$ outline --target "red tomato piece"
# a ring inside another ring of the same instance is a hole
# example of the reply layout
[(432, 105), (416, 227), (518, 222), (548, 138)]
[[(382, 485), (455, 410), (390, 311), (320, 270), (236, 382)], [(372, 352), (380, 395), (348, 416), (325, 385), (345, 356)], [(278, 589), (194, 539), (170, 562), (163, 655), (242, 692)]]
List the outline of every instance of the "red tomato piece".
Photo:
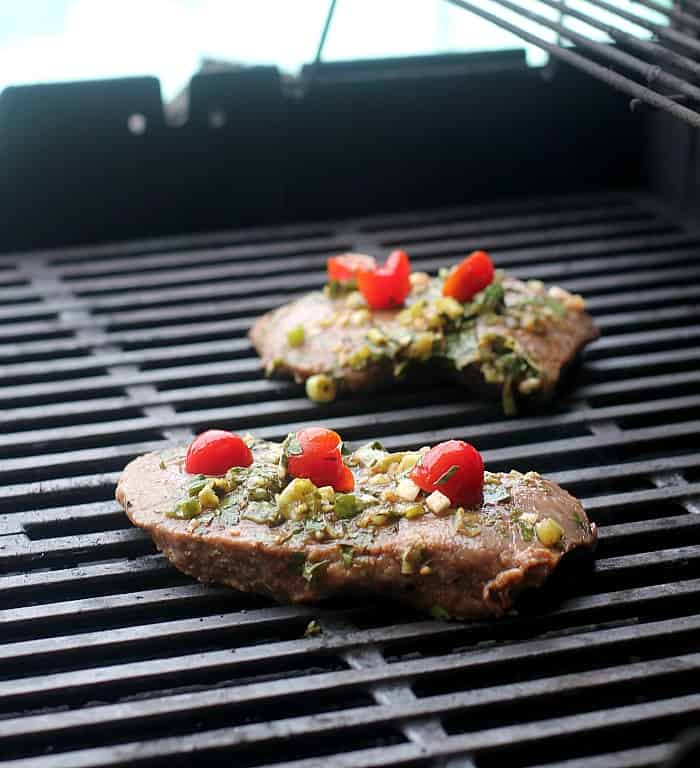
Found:
[(383, 266), (370, 270), (360, 269), (357, 274), (358, 287), (370, 307), (377, 310), (394, 308), (402, 305), (410, 290), (410, 261), (405, 251), (395, 250), (389, 256)]
[(328, 281), (347, 282), (356, 279), (358, 270), (372, 270), (376, 268), (376, 262), (374, 258), (368, 255), (355, 253), (347, 253), (328, 258), (327, 265)]
[(493, 281), (494, 275), (493, 263), (487, 253), (483, 251), (475, 251), (461, 262), (449, 275), (443, 285), (442, 292), (443, 296), (450, 296), (461, 302), (469, 301), (479, 292), (485, 288)]
[(343, 463), (340, 451), (341, 437), (335, 432), (321, 427), (314, 427), (296, 432), (296, 442), (301, 453), (288, 453), (287, 468), (290, 475), (294, 477), (304, 477), (310, 479), (318, 487), (331, 485), (337, 491), (345, 490), (349, 486), (350, 491), (354, 486), (354, 479), (351, 472)]
[(229, 468), (237, 466), (248, 467), (253, 463), (253, 454), (240, 436), (227, 431), (214, 429), (203, 432), (194, 439), (187, 450), (185, 469), (189, 474), (224, 475)]
[(341, 463), (339, 476), (333, 486), (336, 491), (343, 493), (351, 492), (354, 488), (354, 477), (351, 471), (348, 467)]
[(468, 507), (473, 507), (481, 504), (484, 478), (484, 467), (481, 455), (472, 445), (460, 440), (450, 440), (432, 447), (413, 469), (410, 475), (411, 479), (425, 492), (439, 491), (448, 497), (452, 503)]

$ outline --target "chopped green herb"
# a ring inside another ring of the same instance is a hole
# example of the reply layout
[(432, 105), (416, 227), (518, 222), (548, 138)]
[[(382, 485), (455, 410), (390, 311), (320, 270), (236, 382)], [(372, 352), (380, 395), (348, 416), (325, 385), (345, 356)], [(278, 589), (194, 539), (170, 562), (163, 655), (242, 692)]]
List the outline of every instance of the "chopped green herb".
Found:
[(411, 575), (415, 573), (424, 555), (424, 547), (422, 542), (414, 542), (410, 544), (403, 550), (401, 558), (401, 575)]
[(264, 501), (269, 500), (270, 495), (268, 489), (261, 487), (250, 489), (249, 498), (254, 501)]
[(455, 532), (459, 533), (471, 538), (478, 536), (481, 532), (480, 517), (478, 513), (465, 511), (461, 506), (456, 512), (454, 518), (454, 524)]
[(519, 302), (518, 301), (517, 307), (525, 307), (530, 306), (542, 308), (543, 307), (548, 307), (554, 315), (560, 318), (565, 317), (567, 313), (565, 306), (560, 302), (551, 298), (543, 296), (525, 298)]
[(470, 321), (464, 325), (459, 333), (453, 334), (447, 337), (445, 355), (452, 363), (457, 370), (461, 370), (477, 360), (479, 356), (478, 349), (478, 342), (476, 334), (476, 327), (474, 321)]
[(355, 550), (353, 546), (347, 545), (341, 545), (340, 549), (341, 553), (341, 559), (345, 568), (349, 570), (352, 566), (355, 554)]
[(275, 505), (267, 502), (254, 502), (249, 504), (240, 515), (240, 518), (254, 522), (258, 524), (272, 526), (278, 525), (282, 522), (282, 518), (278, 509)]
[(230, 489), (233, 490), (241, 484), (249, 472), (248, 468), (238, 467), (231, 467), (226, 473), (225, 478)]
[(173, 509), (166, 512), (166, 516), (178, 519), (191, 519), (198, 516), (201, 512), (201, 506), (199, 500), (196, 498), (191, 498), (177, 503)]
[(167, 466), (164, 460), (161, 458), (159, 462), (159, 466), (161, 470), (166, 470)]
[(436, 619), (443, 621), (449, 621), (451, 618), (450, 614), (441, 606), (435, 603), (431, 608), (430, 612), (432, 616)]
[(362, 446), (355, 451), (354, 456), (356, 460), (366, 467), (371, 467), (384, 457), (385, 451), (382, 445), (379, 441), (372, 441)]
[(303, 450), (295, 433), (289, 433), (283, 444), (283, 453), (285, 453), (289, 456), (298, 456), (303, 454)]
[(357, 284), (355, 280), (350, 280), (341, 282), (332, 280), (327, 283), (323, 290), (326, 295), (330, 298), (337, 298), (345, 295), (357, 289)]
[(289, 571), (295, 574), (299, 575), (303, 575), (304, 569), (306, 562), (304, 554), (299, 552), (294, 552), (290, 555), (288, 567)]
[(535, 533), (534, 526), (522, 520), (519, 520), (518, 523), (520, 529), (521, 535), (524, 541), (533, 541)]
[(319, 576), (322, 571), (329, 565), (330, 561), (326, 559), (313, 563), (306, 561), (305, 562), (302, 569), (302, 575), (306, 581), (310, 583)]
[(492, 282), (480, 295), (478, 302), (479, 307), (478, 314), (495, 313), (501, 314), (505, 308), (505, 291), (503, 285), (499, 282)]
[(423, 503), (416, 503), (408, 506), (402, 509), (402, 514), (408, 519), (414, 519), (423, 515), (427, 512), (427, 508), (425, 507)]
[(230, 504), (229, 506), (222, 508), (220, 514), (220, 518), (223, 525), (228, 528), (238, 525), (240, 521), (240, 513), (238, 507)]
[(338, 519), (348, 519), (357, 515), (360, 511), (357, 502), (356, 496), (351, 493), (337, 493), (335, 499), (335, 514)]
[(305, 630), (304, 635), (305, 638), (309, 638), (317, 636), (322, 634), (322, 628), (319, 622), (315, 620), (311, 620), (308, 624)]
[(438, 486), (445, 484), (452, 478), (459, 469), (458, 465), (451, 465), (448, 470), (447, 470), (435, 481), (435, 485)]
[(508, 501), (510, 498), (510, 490), (499, 484), (485, 484), (483, 490), (483, 498), (484, 504), (496, 504), (503, 501)]
[(191, 497), (197, 496), (200, 491), (207, 485), (207, 481), (205, 477), (201, 476), (190, 484), (188, 487), (188, 495)]
[(574, 511), (573, 515), (573, 519), (577, 525), (584, 533), (587, 532), (588, 528), (585, 522), (581, 516), (578, 511)]

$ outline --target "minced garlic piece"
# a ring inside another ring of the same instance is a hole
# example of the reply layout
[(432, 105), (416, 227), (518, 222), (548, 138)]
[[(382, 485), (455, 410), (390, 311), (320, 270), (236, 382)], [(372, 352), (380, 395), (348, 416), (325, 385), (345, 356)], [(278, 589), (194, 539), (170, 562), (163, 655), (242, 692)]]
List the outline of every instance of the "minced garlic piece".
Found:
[(345, 298), (345, 306), (350, 309), (356, 310), (361, 309), (366, 307), (366, 303), (362, 294), (357, 291), (353, 291)]
[(427, 289), (430, 283), (430, 276), (424, 272), (412, 272), (409, 277), (412, 293), (420, 293)]
[(420, 491), (420, 489), (414, 481), (407, 477), (404, 477), (399, 483), (397, 487), (397, 493), (400, 498), (406, 501), (414, 501), (417, 497)]
[(537, 293), (544, 294), (545, 290), (545, 286), (543, 282), (539, 280), (527, 280), (527, 287), (533, 291)]
[(435, 300), (435, 307), (438, 313), (446, 315), (451, 318), (454, 319), (461, 317), (464, 313), (464, 308), (462, 304), (452, 297), (447, 297), (441, 296)]
[(371, 316), (369, 311), (366, 309), (360, 309), (353, 311), (350, 317), (350, 323), (354, 326), (359, 326), (369, 321)]
[(451, 503), (450, 499), (445, 495), (439, 491), (436, 490), (427, 497), (426, 502), (427, 506), (434, 514), (438, 515), (446, 510), (450, 507)]

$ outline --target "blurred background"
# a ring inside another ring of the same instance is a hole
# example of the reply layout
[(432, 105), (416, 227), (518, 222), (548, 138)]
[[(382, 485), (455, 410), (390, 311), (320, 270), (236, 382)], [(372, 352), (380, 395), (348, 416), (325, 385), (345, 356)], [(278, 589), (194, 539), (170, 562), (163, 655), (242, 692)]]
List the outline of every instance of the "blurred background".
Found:
[[(158, 76), (166, 102), (175, 97), (206, 58), (243, 64), (276, 64), (284, 73), (293, 74), (313, 59), (329, 4), (327, 0), (104, 0), (29, 0), (3, 3), (3, 20), (0, 26), (0, 89), (9, 85), (142, 75)], [(339, 0), (323, 53), (327, 60), (341, 60), (524, 48), (529, 65), (543, 65), (547, 54), (488, 22), (440, 0)], [(569, 0), (568, 5), (645, 38), (650, 32), (580, 0)], [(651, 9), (622, 0), (611, 0), (610, 5), (665, 25), (667, 18)], [(519, 3), (555, 20), (559, 13), (535, 1)], [(591, 38), (606, 41), (605, 33), (569, 19), (571, 29), (581, 26)], [(525, 24), (545, 39), (555, 41), (556, 34), (535, 24)], [(494, 12), (508, 19), (508, 10), (494, 6)], [(660, 7), (671, 7), (671, 0), (659, 0)], [(482, 0), (480, 7), (489, 8), (489, 0)]]

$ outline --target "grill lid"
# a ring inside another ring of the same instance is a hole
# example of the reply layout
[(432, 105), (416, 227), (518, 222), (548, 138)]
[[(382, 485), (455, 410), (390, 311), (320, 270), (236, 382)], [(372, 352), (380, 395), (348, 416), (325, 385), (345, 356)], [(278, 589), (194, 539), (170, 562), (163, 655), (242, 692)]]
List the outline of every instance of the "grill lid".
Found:
[[(9, 766), (189, 765), (193, 751), (213, 765), (349, 766), (651, 766), (668, 758), (673, 740), (700, 717), (700, 505), (699, 238), (658, 211), (654, 201), (632, 194), (607, 194), (524, 201), (262, 230), (0, 257), (0, 403), (0, 596), (0, 762)], [(310, 422), (324, 422), (352, 441), (380, 438), (390, 448), (414, 446), (462, 435), (482, 449), (489, 469), (538, 469), (583, 498), (602, 534), (595, 568), (566, 563), (548, 586), (520, 603), (518, 613), (498, 623), (448, 624), (429, 621), (394, 605), (347, 600), (319, 606), (276, 606), (261, 598), (199, 585), (174, 571), (141, 532), (130, 527), (112, 497), (118, 472), (129, 459), (215, 425), (275, 438)], [(585, 294), (604, 336), (588, 349), (576, 385), (547, 413), (507, 421), (494, 406), (468, 402), (453, 388), (400, 391), (318, 407), (308, 402), (298, 386), (263, 379), (245, 334), (253, 317), (299, 290), (321, 285), (326, 255), (345, 249), (386, 249), (397, 245), (407, 248), (416, 268), (432, 270), (478, 246), (491, 250), (499, 266)], [(309, 620), (320, 621), (323, 635), (303, 638)]]

